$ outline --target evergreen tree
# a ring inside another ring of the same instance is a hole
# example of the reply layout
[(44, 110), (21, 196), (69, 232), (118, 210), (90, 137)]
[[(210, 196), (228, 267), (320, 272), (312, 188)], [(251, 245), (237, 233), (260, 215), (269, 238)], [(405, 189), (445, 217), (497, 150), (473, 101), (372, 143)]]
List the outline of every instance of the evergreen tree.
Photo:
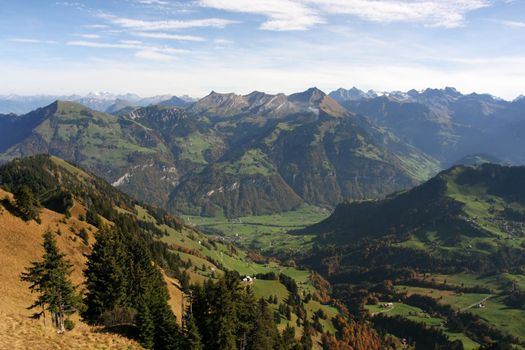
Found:
[(22, 219), (26, 221), (29, 221), (34, 219), (37, 220), (39, 219), (39, 213), (40, 205), (38, 200), (31, 190), (27, 185), (23, 185), (14, 193), (15, 199), (15, 205), (19, 212)]
[(155, 327), (153, 319), (149, 309), (145, 302), (141, 301), (138, 306), (136, 320), (137, 327), (139, 331), (139, 340), (142, 346), (148, 349), (154, 348), (154, 333)]
[(302, 350), (311, 350), (313, 346), (313, 343), (311, 337), (311, 331), (312, 331), (308, 321), (304, 320), (303, 330), (303, 334), (301, 337), (299, 347)]
[(87, 309), (83, 316), (91, 323), (100, 323), (104, 315), (120, 314), (121, 310), (132, 309), (136, 311), (136, 317), (125, 322), (132, 323), (137, 327), (140, 339), (144, 346), (165, 350), (179, 349), (181, 334), (174, 315), (168, 304), (169, 294), (161, 272), (154, 264), (149, 250), (144, 240), (139, 236), (123, 229), (113, 228), (107, 228), (97, 235), (97, 240), (89, 257), (87, 267), (85, 271), (87, 291), (86, 298)]
[(255, 350), (271, 350), (277, 347), (278, 343), (278, 332), (272, 316), (264, 299), (260, 299), (256, 315), (255, 329), (251, 337), (251, 343), (248, 349)]
[(65, 255), (60, 252), (52, 233), (48, 231), (43, 235), (44, 241), (43, 245), (44, 249), (43, 261), (33, 262), (26, 272), (22, 273), (21, 280), (31, 283), (30, 291), (40, 293), (34, 304), (29, 307), (29, 309), (40, 308), (41, 311), (36, 312), (33, 316), (35, 318), (45, 317), (46, 308), (50, 313), (54, 327), (62, 333), (66, 330), (64, 325), (67, 315), (72, 314), (82, 306), (81, 301), (69, 277), (72, 271), (72, 266), (68, 261), (64, 259)]
[(97, 234), (95, 243), (92, 251), (88, 258), (87, 267), (84, 272), (86, 279), (87, 294), (85, 298), (86, 310), (83, 316), (89, 323), (98, 323), (105, 312), (129, 305), (129, 299), (127, 294), (129, 271), (126, 267), (127, 254), (125, 252), (121, 234), (116, 230), (104, 229)]
[(202, 340), (197, 326), (195, 320), (192, 315), (188, 315), (186, 323), (186, 348), (189, 350), (203, 350)]
[(295, 347), (296, 343), (295, 336), (295, 328), (288, 325), (287, 325), (283, 332), (282, 337), (282, 349), (285, 350), (291, 350)]

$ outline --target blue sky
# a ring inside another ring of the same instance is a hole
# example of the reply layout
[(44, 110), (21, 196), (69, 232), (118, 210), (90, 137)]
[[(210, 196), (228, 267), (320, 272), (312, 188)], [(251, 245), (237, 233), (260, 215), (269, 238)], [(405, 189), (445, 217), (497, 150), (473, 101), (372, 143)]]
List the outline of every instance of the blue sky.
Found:
[(91, 91), (128, 92), (144, 95), (167, 94), (202, 96), (212, 91), (248, 93), (254, 90), (291, 93), (315, 86), (327, 91), (340, 87), (385, 90), (403, 90), (453, 86), (464, 92), (486, 92), (509, 99), (525, 93), (525, 0), (194, 0), (182, 1), (160, 0), (94, 0), (88, 1), (0, 0), (0, 94), (84, 94)]

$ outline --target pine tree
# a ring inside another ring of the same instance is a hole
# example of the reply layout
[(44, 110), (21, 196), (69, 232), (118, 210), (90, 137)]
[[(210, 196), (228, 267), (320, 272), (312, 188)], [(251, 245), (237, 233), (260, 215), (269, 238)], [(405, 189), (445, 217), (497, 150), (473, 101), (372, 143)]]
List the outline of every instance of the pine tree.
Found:
[(136, 324), (139, 331), (139, 340), (142, 346), (148, 349), (154, 348), (154, 333), (155, 327), (153, 319), (149, 309), (145, 302), (141, 301), (138, 306), (136, 320)]
[(186, 348), (189, 350), (203, 350), (202, 340), (197, 326), (194, 319), (192, 315), (189, 315), (186, 322)]
[(306, 320), (304, 320), (303, 331), (303, 335), (301, 336), (300, 343), (300, 349), (303, 350), (311, 350), (313, 346), (313, 343), (311, 337), (311, 328), (309, 322)]
[(39, 202), (35, 196), (32, 191), (27, 185), (23, 185), (14, 193), (15, 197), (15, 203), (18, 210), (22, 219), (26, 221), (34, 220), (38, 220), (39, 216), (39, 210), (40, 206)]
[(64, 259), (65, 255), (60, 252), (52, 233), (48, 231), (43, 235), (44, 241), (43, 245), (44, 249), (43, 261), (37, 262), (33, 262), (26, 272), (22, 273), (21, 280), (31, 283), (30, 291), (40, 293), (34, 304), (29, 307), (29, 309), (39, 308), (39, 311), (34, 314), (32, 318), (39, 318), (45, 315), (46, 309), (50, 312), (54, 327), (62, 334), (65, 330), (64, 323), (67, 315), (72, 314), (82, 306), (81, 301), (69, 277), (72, 271), (72, 266), (68, 261)]
[(287, 325), (283, 332), (282, 337), (282, 346), (283, 350), (290, 350), (294, 348), (296, 344), (295, 335), (295, 328), (290, 326), (291, 325)]
[(263, 298), (259, 300), (254, 331), (250, 338), (251, 338), (251, 343), (248, 349), (255, 350), (272, 350), (278, 345), (278, 332), (272, 316), (270, 313), (267, 303)]
[(87, 294), (85, 298), (86, 310), (83, 315), (84, 319), (91, 323), (99, 323), (103, 314), (108, 311), (117, 309), (124, 306), (129, 306), (129, 295), (127, 294), (129, 271), (125, 268), (127, 259), (121, 235), (118, 231), (106, 229), (97, 234), (95, 243), (92, 252), (88, 257), (87, 267), (84, 272), (86, 279)]

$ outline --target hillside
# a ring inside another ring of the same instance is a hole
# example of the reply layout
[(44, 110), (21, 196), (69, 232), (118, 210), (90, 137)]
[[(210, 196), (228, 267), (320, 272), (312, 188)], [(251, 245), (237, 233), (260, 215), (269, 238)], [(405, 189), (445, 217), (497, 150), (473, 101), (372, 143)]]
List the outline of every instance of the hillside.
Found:
[(83, 166), (119, 188), (145, 202), (168, 209), (172, 212), (205, 216), (234, 217), (277, 213), (294, 210), (305, 204), (331, 208), (344, 199), (356, 200), (382, 197), (393, 191), (409, 188), (435, 174), (439, 168), (436, 160), (409, 145), (393, 134), (370, 123), (367, 119), (353, 115), (320, 90), (314, 88), (291, 95), (270, 95), (260, 92), (243, 95), (213, 93), (185, 107), (174, 107), (169, 103), (139, 108), (125, 107), (113, 115), (100, 113), (76, 103), (59, 101), (23, 116), (1, 117), (0, 136), (6, 135), (0, 146), (0, 161), (41, 153), (51, 154)]
[[(72, 277), (74, 284), (81, 284), (83, 280), (82, 271), (85, 267), (85, 255), (90, 250), (72, 230), (79, 232), (82, 228), (92, 232), (93, 226), (74, 218), (84, 210), (77, 204), (72, 208), (73, 217), (68, 220), (61, 214), (45, 209), (41, 214), (42, 223), (31, 222), (27, 223), (11, 214), (0, 203), (0, 258), (2, 262), (0, 266), (0, 302), (2, 306), (0, 321), (0, 331), (3, 335), (0, 341), (0, 348), (12, 348), (23, 349), (27, 348), (52, 349), (59, 347), (82, 349), (108, 349), (112, 348), (133, 349), (142, 348), (135, 342), (114, 334), (100, 333), (99, 329), (91, 327), (76, 320), (77, 325), (68, 337), (62, 337), (49, 327), (44, 327), (43, 322), (29, 319), (31, 312), (26, 309), (32, 304), (34, 297), (30, 292), (26, 283), (19, 280), (20, 273), (33, 261), (40, 259), (42, 252), (42, 235), (46, 229), (59, 230), (64, 234), (57, 236), (60, 249), (67, 254), (68, 259), (75, 266)], [(0, 189), (0, 199), (12, 198), (12, 194)], [(90, 235), (89, 240), (92, 242), (94, 236)]]
[[(57, 233), (59, 247), (74, 265), (73, 283), (82, 285), (84, 281), (82, 272), (85, 268), (86, 256), (90, 252), (102, 223), (128, 228), (129, 232), (136, 232), (149, 248), (153, 259), (157, 265), (163, 269), (170, 297), (169, 304), (178, 321), (182, 320), (182, 295), (188, 296), (190, 284), (200, 285), (208, 280), (217, 280), (228, 271), (235, 271), (242, 275), (257, 275), (261, 278), (251, 284), (256, 297), (273, 300), (268, 306), (273, 313), (284, 309), (290, 299), (289, 288), (293, 285), (300, 304), (293, 308), (288, 319), (281, 314), (278, 327), (281, 331), (288, 325), (295, 329), (299, 337), (303, 328), (296, 322), (299, 312), (320, 326), (314, 335), (314, 339), (320, 340), (321, 330), (334, 332), (333, 317), (340, 315), (340, 311), (332, 305), (322, 278), (308, 271), (285, 265), (251, 252), (242, 251), (218, 237), (208, 237), (161, 210), (141, 204), (130, 197), (120, 192), (102, 180), (58, 158), (45, 156), (39, 156), (11, 162), (0, 168), (1, 203), (0, 210), (0, 224), (5, 228), (0, 235), (0, 258), (7, 263), (0, 266), (1, 290), (1, 300), (6, 317), (1, 327), (12, 327), (12, 322), (20, 322), (24, 328), (12, 335), (19, 340), (20, 334), (32, 334), (36, 342), (47, 342), (51, 335), (36, 321), (28, 322), (23, 319), (29, 315), (26, 309), (33, 297), (29, 292), (26, 284), (19, 280), (19, 275), (30, 262), (38, 259), (42, 253), (42, 233), (47, 230)], [(40, 215), (41, 224), (34, 221), (25, 222), (16, 216), (16, 211), (13, 207), (13, 195), (8, 191), (16, 191), (20, 185), (28, 185), (43, 205)], [(85, 338), (87, 349), (97, 336), (89, 327), (78, 321), (78, 331), (71, 333)], [(107, 343), (116, 345), (127, 341), (107, 335)], [(315, 314), (320, 310), (330, 318), (317, 320)], [(87, 242), (83, 243), (82, 232), (87, 233)], [(68, 344), (76, 337), (62, 341)]]
[[(172, 182), (176, 180), (176, 173), (171, 164), (171, 156), (160, 139), (152, 132), (140, 124), (92, 110), (77, 103), (57, 101), (55, 103), (24, 116), (14, 118), (10, 128), (2, 129), (2, 134), (11, 135), (18, 135), (17, 141), (4, 152), (0, 158), (4, 162), (13, 158), (39, 154), (51, 154), (78, 164), (112, 182), (121, 183), (128, 193), (135, 195), (141, 194), (141, 199), (160, 206), (164, 201)], [(124, 181), (132, 174), (136, 181)], [(24, 134), (17, 133), (17, 129), (24, 129)]]
[[(411, 190), (394, 194), (383, 200), (340, 204), (328, 219), (295, 233), (315, 234), (314, 252), (302, 262), (315, 268), (334, 285), (335, 295), (345, 301), (349, 307), (360, 309), (373, 320), (392, 332), (407, 319), (440, 329), (454, 339), (462, 341), (466, 348), (474, 349), (488, 342), (482, 336), (490, 334), (491, 341), (525, 345), (525, 334), (521, 331), (525, 314), (523, 280), (525, 272), (525, 192), (525, 168), (504, 166), (486, 163), (476, 166), (457, 166), (443, 172), (427, 182)], [(381, 303), (397, 301), (388, 307), (380, 307)], [(466, 323), (477, 325), (470, 329)], [(389, 315), (388, 322), (381, 318)]]

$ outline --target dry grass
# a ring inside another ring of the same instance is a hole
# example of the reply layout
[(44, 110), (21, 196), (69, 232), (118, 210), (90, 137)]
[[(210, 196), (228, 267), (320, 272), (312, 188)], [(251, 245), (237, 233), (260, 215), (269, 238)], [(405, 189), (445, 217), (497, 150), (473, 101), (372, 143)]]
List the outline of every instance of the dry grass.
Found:
[(6, 314), (0, 311), (0, 349), (18, 350), (25, 349), (37, 350), (64, 349), (84, 349), (88, 350), (101, 349), (142, 349), (137, 343), (118, 335), (98, 332), (96, 328), (90, 327), (82, 323), (77, 323), (75, 329), (63, 335), (59, 335), (49, 326), (44, 326), (43, 321), (35, 321), (21, 315)]
[[(80, 214), (85, 215), (85, 209), (75, 201), (70, 219), (65, 219), (64, 215), (44, 209), (41, 214), (42, 223), (38, 225), (35, 221), (25, 222), (11, 214), (0, 204), (0, 349), (140, 349), (141, 347), (135, 342), (117, 335), (97, 332), (97, 329), (88, 326), (75, 318), (76, 328), (64, 335), (57, 335), (51, 326), (44, 327), (43, 321), (37, 321), (29, 319), (31, 313), (27, 308), (34, 300), (25, 282), (20, 281), (20, 275), (32, 261), (40, 260), (43, 253), (42, 236), (47, 229), (53, 232), (61, 231), (61, 235), (56, 235), (58, 246), (75, 268), (71, 278), (81, 291), (84, 279), (82, 273), (86, 263), (85, 254), (90, 253), (90, 247), (83, 244), (81, 239), (76, 234), (83, 228), (88, 231), (90, 245), (94, 242), (94, 235), (96, 229), (78, 218)], [(177, 281), (165, 276), (171, 297), (170, 304), (178, 319), (181, 319), (181, 294)], [(12, 195), (0, 189), (0, 200), (7, 197), (12, 199)]]

